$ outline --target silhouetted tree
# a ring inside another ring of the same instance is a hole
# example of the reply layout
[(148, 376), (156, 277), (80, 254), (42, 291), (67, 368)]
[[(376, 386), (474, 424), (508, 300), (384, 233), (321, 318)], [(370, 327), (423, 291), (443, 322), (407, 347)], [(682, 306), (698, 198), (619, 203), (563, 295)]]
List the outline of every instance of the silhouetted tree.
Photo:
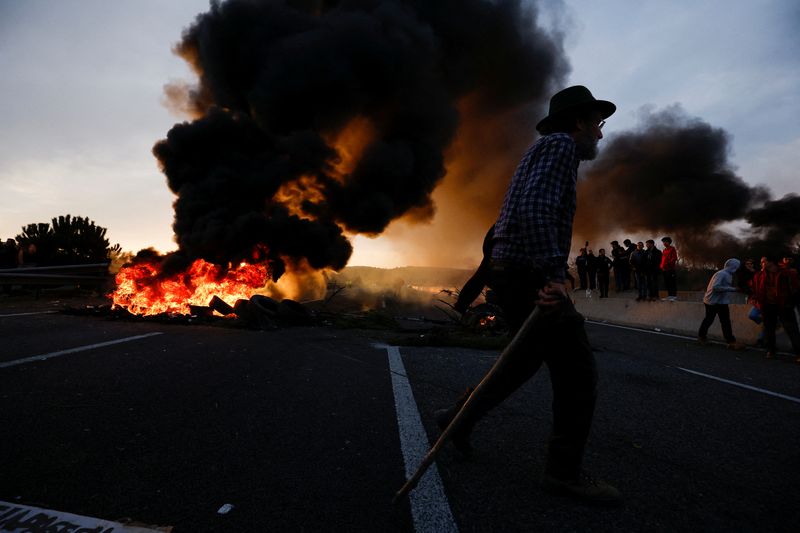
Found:
[(112, 255), (121, 252), (120, 244), (111, 245), (106, 237), (107, 229), (96, 225), (89, 218), (66, 215), (51, 219), (52, 225), (47, 223), (34, 223), (23, 227), (21, 234), (17, 235), (16, 239), (20, 246), (26, 246), (31, 243), (35, 244), (37, 248), (39, 265), (82, 264), (99, 263), (109, 261)]

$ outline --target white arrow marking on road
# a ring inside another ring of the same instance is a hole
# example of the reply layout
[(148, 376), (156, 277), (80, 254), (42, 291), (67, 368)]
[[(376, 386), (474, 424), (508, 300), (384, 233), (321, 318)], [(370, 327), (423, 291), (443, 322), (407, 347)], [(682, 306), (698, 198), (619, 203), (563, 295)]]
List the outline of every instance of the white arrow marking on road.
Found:
[[(376, 348), (383, 348), (387, 349), (400, 436), (402, 453), (404, 458), (406, 477), (410, 478), (427, 453), (430, 446), (406, 373), (398, 346), (375, 345)], [(409, 495), (415, 531), (419, 533), (457, 533), (458, 529), (456, 525), (437, 468), (430, 468), (423, 476), (417, 486)]]
[(51, 358), (69, 354), (93, 349), (146, 338), (162, 334), (162, 332), (154, 332), (145, 334), (90, 345), (73, 348), (49, 353), (30, 357), (6, 362), (0, 363), (0, 368), (4, 368), (32, 362), (43, 361)]
[(725, 383), (766, 394), (798, 403), (800, 403), (800, 398), (790, 396), (774, 392), (749, 385), (733, 381), (707, 374), (680, 367), (673, 367), (686, 372), (704, 377)]

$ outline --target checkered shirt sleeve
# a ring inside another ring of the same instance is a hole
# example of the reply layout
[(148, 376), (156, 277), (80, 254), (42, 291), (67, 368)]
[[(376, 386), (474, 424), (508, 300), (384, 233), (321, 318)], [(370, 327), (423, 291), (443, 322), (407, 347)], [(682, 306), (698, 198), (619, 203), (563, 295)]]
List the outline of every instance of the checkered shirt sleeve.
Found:
[(525, 266), (543, 268), (549, 280), (564, 282), (565, 268), (570, 249), (573, 219), (576, 207), (576, 191), (578, 160), (574, 140), (567, 134), (559, 133), (544, 136), (529, 148), (517, 168), (505, 197), (496, 226), (493, 259)]

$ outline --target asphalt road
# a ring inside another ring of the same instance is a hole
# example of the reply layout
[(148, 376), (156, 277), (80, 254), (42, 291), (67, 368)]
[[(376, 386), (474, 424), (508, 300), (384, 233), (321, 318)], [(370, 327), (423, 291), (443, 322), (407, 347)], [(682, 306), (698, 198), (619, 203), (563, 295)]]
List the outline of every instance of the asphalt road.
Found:
[[(310, 327), (263, 332), (210, 326), (149, 324), (56, 314), (24, 314), (24, 306), (0, 310), (0, 500), (111, 520), (129, 519), (149, 525), (172, 526), (179, 532), (346, 531), (500, 531), (797, 531), (800, 516), (800, 364), (764, 359), (762, 351), (730, 352), (720, 346), (699, 347), (690, 340), (593, 324), (587, 325), (600, 370), (600, 396), (585, 462), (586, 469), (623, 490), (626, 504), (616, 509), (586, 507), (543, 493), (538, 484), (550, 421), (550, 389), (546, 368), (477, 426), (474, 438), (475, 458), (465, 462), (448, 447), (437, 462), (442, 494), (423, 493), (395, 507), (389, 501), (405, 479), (404, 457), (415, 438), (423, 451), (428, 445), (413, 428), (415, 411), (432, 442), (438, 434), (431, 413), (480, 379), (492, 363), (497, 352), (451, 348), (375, 346), (388, 338), (385, 333)], [(393, 350), (402, 366), (389, 368)], [(226, 503), (233, 507), (226, 515), (217, 511)], [(402, 397), (405, 385), (414, 397)]]

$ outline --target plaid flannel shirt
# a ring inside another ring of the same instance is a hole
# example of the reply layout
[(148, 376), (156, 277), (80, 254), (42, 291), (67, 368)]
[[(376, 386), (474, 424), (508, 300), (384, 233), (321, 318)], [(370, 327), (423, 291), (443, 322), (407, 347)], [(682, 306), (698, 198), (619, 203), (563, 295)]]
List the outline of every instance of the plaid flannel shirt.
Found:
[(553, 281), (564, 282), (567, 259), (570, 251), (573, 220), (576, 208), (576, 194), (578, 159), (575, 142), (567, 133), (557, 133), (544, 136), (530, 147), (519, 164), (508, 189), (496, 224), (492, 259), (497, 262), (504, 262), (526, 267), (538, 267), (543, 269), (547, 278)]

